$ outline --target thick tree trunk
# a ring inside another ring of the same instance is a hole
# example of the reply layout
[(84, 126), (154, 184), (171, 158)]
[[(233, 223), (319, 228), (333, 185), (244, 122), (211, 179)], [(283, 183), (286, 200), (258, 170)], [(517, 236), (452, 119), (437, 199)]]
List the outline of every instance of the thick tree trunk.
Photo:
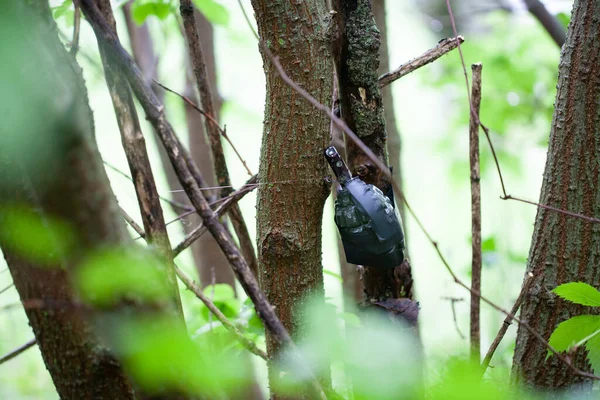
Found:
[[(262, 50), (267, 83), (267, 94), (259, 176), (260, 182), (292, 181), (288, 183), (267, 184), (259, 186), (257, 220), (259, 263), (259, 282), (283, 323), (293, 336), (298, 337), (308, 328), (302, 324), (301, 306), (310, 297), (323, 300), (323, 280), (321, 260), (322, 243), (321, 226), (324, 202), (329, 194), (329, 187), (323, 179), (328, 173), (323, 151), (330, 141), (330, 120), (305, 100), (280, 78), (268, 55)], [(282, 66), (292, 79), (324, 104), (331, 104), (333, 67), (327, 35), (330, 27), (325, 24), (329, 13), (323, 0), (273, 2), (269, 0), (252, 0), (261, 40), (279, 60)], [(267, 347), (270, 356), (276, 356), (279, 346), (271, 336), (267, 334)], [(269, 368), (270, 383), (274, 383), (277, 372), (274, 368)], [(274, 398), (283, 398), (274, 392)]]
[[(47, 368), (62, 399), (90, 399), (94, 398), (135, 399), (132, 386), (116, 360), (100, 342), (86, 321), (86, 311), (79, 306), (71, 284), (71, 273), (82, 254), (95, 249), (121, 245), (127, 240), (127, 234), (95, 143), (93, 121), (80, 68), (59, 41), (47, 2), (41, 0), (28, 2), (37, 12), (24, 13), (18, 2), (7, 2), (0, 16), (0, 37), (12, 40), (10, 44), (0, 46), (0, 58), (12, 61), (6, 64), (0, 77), (0, 85), (3, 89), (2, 108), (7, 112), (0, 133), (0, 208), (1, 246)], [(47, 234), (56, 240), (56, 254), (47, 253), (35, 256), (36, 239), (41, 232), (28, 232), (24, 226), (9, 228), (7, 222), (18, 216), (8, 205), (29, 208), (42, 223), (57, 219), (71, 227), (76, 246), (65, 252), (59, 250), (67, 244), (49, 230)], [(33, 247), (21, 248), (14, 243), (25, 234), (32, 240)], [(26, 117), (23, 112), (36, 115)]]
[[(598, 218), (600, 214), (600, 43), (600, 2), (593, 0), (577, 0), (574, 5), (571, 22), (561, 57), (558, 86), (547, 160), (539, 203)], [(527, 269), (535, 275), (535, 280), (523, 303), (521, 317), (543, 336), (548, 338), (558, 323), (583, 312), (582, 307), (560, 300), (550, 292), (556, 285), (573, 281), (584, 281), (596, 287), (600, 287), (600, 230), (592, 223), (539, 208), (537, 215)], [(545, 358), (548, 350), (523, 328), (519, 328), (514, 358), (513, 375), (515, 379), (527, 385), (545, 389), (563, 388), (582, 381), (555, 357)], [(574, 366), (583, 369), (588, 369), (584, 352), (580, 349), (573, 359)]]

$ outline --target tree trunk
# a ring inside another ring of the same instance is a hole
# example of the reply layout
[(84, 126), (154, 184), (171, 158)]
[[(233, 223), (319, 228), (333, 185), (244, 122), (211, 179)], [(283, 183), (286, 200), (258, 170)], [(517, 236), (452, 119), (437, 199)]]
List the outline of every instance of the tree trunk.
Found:
[[(576, 0), (561, 58), (554, 116), (550, 135), (548, 155), (539, 203), (598, 218), (600, 214), (600, 61), (600, 2), (593, 0)], [(527, 269), (534, 274), (535, 280), (522, 305), (521, 317), (547, 339), (559, 323), (584, 311), (581, 307), (564, 301), (549, 292), (560, 284), (573, 281), (584, 281), (596, 287), (600, 286), (600, 230), (590, 222), (540, 208), (537, 214)], [(527, 385), (543, 389), (564, 388), (582, 381), (555, 357), (546, 358), (547, 349), (524, 329), (520, 327), (518, 331), (513, 368), (513, 378)], [(577, 368), (588, 369), (584, 351), (580, 349), (572, 360)]]
[[(95, 143), (93, 121), (80, 68), (59, 41), (47, 1), (29, 1), (30, 9), (28, 14), (18, 2), (7, 2), (0, 17), (0, 36), (6, 40), (0, 48), (1, 59), (12, 61), (4, 66), (0, 86), (4, 88), (1, 108), (7, 111), (0, 135), (0, 234), (0, 244), (47, 368), (62, 399), (90, 399), (94, 398), (135, 399), (131, 383), (116, 360), (100, 342), (86, 321), (86, 310), (80, 307), (71, 285), (71, 271), (85, 252), (100, 248), (120, 245), (127, 240), (127, 234)], [(23, 248), (15, 244), (21, 235), (26, 234), (35, 248), (41, 231), (27, 232), (24, 226), (9, 228), (8, 222), (19, 215), (12, 205), (28, 208), (54, 242), (50, 250), (37, 255), (31, 246)], [(55, 236), (49, 225), (55, 219), (67, 224), (73, 232), (74, 247), (61, 251), (68, 243)]]
[[(308, 328), (302, 324), (301, 306), (311, 297), (323, 302), (323, 280), (321, 260), (322, 243), (321, 228), (324, 202), (329, 194), (329, 187), (324, 180), (328, 173), (323, 151), (330, 141), (329, 119), (282, 81), (266, 52), (262, 49), (267, 85), (267, 90), (259, 178), (261, 183), (293, 181), (289, 183), (264, 184), (259, 187), (257, 218), (259, 265), (259, 282), (284, 325), (294, 337), (299, 337)], [(291, 1), (273, 2), (269, 0), (252, 0), (261, 40), (279, 60), (283, 68), (293, 80), (324, 104), (331, 104), (333, 67), (328, 40), (329, 26), (324, 23), (330, 14), (323, 0)], [(270, 356), (276, 357), (279, 346), (271, 335), (267, 333), (267, 348)], [(270, 362), (269, 377), (272, 387), (277, 373)], [(273, 398), (284, 398), (275, 392)]]

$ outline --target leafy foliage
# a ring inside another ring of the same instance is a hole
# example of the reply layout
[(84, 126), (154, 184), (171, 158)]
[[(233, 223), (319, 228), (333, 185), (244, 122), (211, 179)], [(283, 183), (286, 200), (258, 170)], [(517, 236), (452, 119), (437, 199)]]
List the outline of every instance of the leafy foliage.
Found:
[[(549, 344), (555, 348), (558, 352), (569, 351), (573, 348), (584, 345), (588, 353), (588, 358), (594, 371), (600, 371), (600, 316), (596, 315), (580, 315), (571, 318), (559, 324), (552, 334), (549, 340)], [(600, 292), (590, 285), (582, 282), (571, 282), (556, 287), (553, 292), (564, 299), (580, 305), (589, 306), (600, 306)], [(548, 356), (552, 355), (549, 351)]]
[[(140, 25), (144, 23), (149, 16), (154, 16), (161, 20), (163, 20), (173, 13), (177, 15), (177, 3), (173, 0), (136, 0), (132, 6), (132, 16), (134, 21)], [(212, 24), (226, 26), (229, 21), (229, 13), (226, 7), (214, 0), (193, 0), (194, 4), (197, 8)]]
[(563, 299), (570, 301), (576, 304), (587, 306), (600, 306), (600, 292), (589, 284), (582, 282), (573, 282), (569, 283), (563, 284), (554, 289), (553, 292)]
[(227, 25), (229, 22), (229, 13), (226, 7), (214, 0), (193, 0), (195, 5), (202, 14), (212, 23), (216, 25)]
[(169, 16), (170, 13), (174, 11), (174, 6), (170, 0), (161, 0), (151, 1), (139, 0), (132, 4), (132, 17), (135, 23), (142, 25), (149, 16), (154, 16), (162, 20)]
[(6, 247), (22, 257), (38, 264), (52, 266), (59, 266), (64, 259), (77, 248), (77, 236), (72, 227), (63, 220), (47, 215), (42, 215), (31, 209), (19, 206), (2, 206), (0, 210), (0, 239)]

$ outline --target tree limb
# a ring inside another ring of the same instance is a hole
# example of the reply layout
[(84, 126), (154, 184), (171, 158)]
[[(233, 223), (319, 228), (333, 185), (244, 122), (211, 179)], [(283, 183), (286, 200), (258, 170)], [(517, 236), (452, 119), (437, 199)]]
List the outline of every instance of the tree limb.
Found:
[[(472, 274), (471, 289), (476, 292), (481, 292), (482, 257), (481, 220), (480, 164), (479, 161), (479, 125), (476, 118), (471, 117), (469, 128), (469, 143), (471, 195), (472, 248)], [(470, 305), (470, 339), (471, 359), (479, 364), (481, 351), (480, 338), (480, 299), (472, 293)], [(478, 116), (481, 102), (481, 75), (482, 67), (481, 63), (472, 64), (472, 99), (475, 115)]]
[(458, 42), (463, 43), (465, 38), (462, 36), (456, 36), (458, 37), (442, 39), (434, 48), (428, 50), (420, 56), (400, 66), (394, 70), (384, 74), (379, 77), (379, 87), (382, 88), (401, 78), (430, 63), (458, 47)]
[[(199, 38), (192, 0), (180, 0), (180, 11), (183, 23), (190, 59), (193, 69), (205, 119), (205, 127), (209, 137), (213, 156), (214, 168), (219, 186), (225, 186), (221, 191), (221, 197), (227, 196), (233, 191), (226, 186), (231, 186), (230, 178), (221, 142), (222, 131), (214, 117), (216, 116), (208, 76), (201, 44)], [(231, 222), (238, 238), (242, 252), (251, 270), (256, 276), (258, 266), (255, 251), (245, 222), (239, 206), (235, 203), (229, 212)]]
[(539, 0), (523, 0), (528, 10), (538, 21), (558, 46), (561, 49), (566, 39), (566, 31), (558, 19), (548, 11), (544, 4)]

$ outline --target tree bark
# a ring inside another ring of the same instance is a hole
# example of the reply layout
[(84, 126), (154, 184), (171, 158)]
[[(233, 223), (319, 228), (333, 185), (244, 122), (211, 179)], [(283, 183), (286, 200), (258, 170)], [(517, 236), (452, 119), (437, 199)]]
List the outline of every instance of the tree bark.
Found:
[[(128, 238), (95, 143), (93, 121), (81, 70), (59, 41), (47, 2), (37, 0), (28, 2), (30, 10), (25, 11), (19, 2), (7, 2), (0, 17), (1, 38), (12, 38), (13, 43), (0, 47), (1, 59), (10, 60), (0, 77), (4, 100), (7, 111), (0, 135), (0, 215), (0, 244), (47, 368), (51, 375), (59, 396), (64, 399), (90, 399), (94, 398), (135, 399), (131, 383), (116, 360), (94, 333), (92, 327), (86, 320), (86, 311), (79, 306), (71, 284), (71, 273), (77, 266), (78, 259), (88, 251), (123, 244)], [(29, 208), (42, 221), (57, 219), (68, 224), (75, 234), (76, 248), (46, 263), (32, 257), (32, 250), (19, 251), (10, 244), (23, 233), (20, 228), (7, 230), (6, 222), (15, 216), (6, 206), (11, 204)], [(36, 115), (32, 120), (14, 121), (23, 110)], [(33, 301), (41, 307), (28, 307)], [(25, 134), (28, 140), (18, 141)], [(14, 125), (19, 122), (27, 125)]]
[[(266, 103), (259, 175), (259, 182), (293, 182), (260, 185), (258, 194), (257, 221), (259, 264), (259, 282), (284, 325), (294, 337), (299, 337), (309, 328), (303, 324), (300, 306), (310, 298), (323, 301), (323, 278), (321, 260), (322, 243), (321, 228), (324, 202), (329, 194), (329, 185), (323, 180), (328, 173), (323, 151), (330, 141), (330, 120), (282, 81), (267, 53), (262, 49), (267, 85)], [(292, 79), (324, 104), (330, 104), (333, 88), (332, 75), (333, 67), (328, 38), (330, 28), (326, 23), (329, 13), (323, 0), (291, 1), (273, 2), (269, 0), (252, 0), (261, 40), (279, 60), (282, 66)], [(280, 345), (267, 333), (267, 349), (271, 357), (276, 357)], [(278, 373), (270, 362), (269, 379), (273, 387)], [(272, 393), (275, 399), (285, 398), (277, 393)], [(306, 398), (305, 394), (298, 394), (297, 398)]]
[[(574, 3), (572, 17), (561, 57), (555, 109), (550, 136), (548, 154), (540, 198), (542, 204), (598, 218), (600, 214), (600, 61), (600, 2), (593, 0), (578, 0)], [(549, 292), (560, 284), (573, 281), (584, 281), (596, 287), (600, 286), (600, 230), (590, 222), (572, 218), (566, 215), (538, 208), (527, 270), (534, 274), (535, 280), (523, 303), (521, 317), (547, 339), (559, 323), (583, 312), (583, 308), (564, 301)], [(581, 382), (582, 378), (574, 376), (570, 370), (555, 357), (546, 358), (547, 350), (520, 326), (518, 331), (513, 368), (513, 377), (526, 385), (544, 389), (560, 389)], [(589, 370), (584, 352), (581, 348), (573, 358), (573, 363), (577, 368)]]

